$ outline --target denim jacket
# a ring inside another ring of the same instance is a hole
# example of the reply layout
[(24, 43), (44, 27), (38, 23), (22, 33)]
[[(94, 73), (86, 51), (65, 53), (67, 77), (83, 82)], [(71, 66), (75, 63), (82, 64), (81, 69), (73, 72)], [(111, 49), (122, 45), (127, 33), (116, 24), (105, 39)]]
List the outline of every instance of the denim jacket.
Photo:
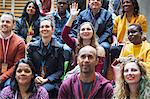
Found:
[(66, 9), (66, 16), (63, 18), (61, 18), (58, 13), (59, 12), (53, 12), (52, 15), (53, 19), (54, 17), (55, 23), (55, 30), (54, 35), (58, 40), (60, 43), (64, 43), (61, 36), (61, 33), (64, 26), (68, 20), (70, 16), (70, 14)]
[[(26, 40), (29, 27), (28, 26), (26, 22), (26, 19), (22, 17), (20, 17), (16, 22), (16, 26), (14, 30), (15, 33), (25, 40)], [(40, 17), (39, 19), (34, 21), (32, 25), (32, 30), (33, 28), (34, 32), (33, 38), (39, 38), (39, 33), (40, 21)]]
[(113, 24), (112, 17), (111, 13), (106, 10), (102, 8), (100, 10), (94, 17), (90, 8), (89, 8), (85, 10), (84, 10), (81, 12), (80, 13), (74, 22), (73, 29), (71, 31), (71, 35), (72, 33), (74, 37), (74, 35), (77, 36), (78, 31), (79, 33), (79, 28), (82, 23), (85, 22), (91, 22), (95, 28), (95, 29), (98, 39), (99, 44), (103, 42), (107, 42), (112, 43), (112, 34)]

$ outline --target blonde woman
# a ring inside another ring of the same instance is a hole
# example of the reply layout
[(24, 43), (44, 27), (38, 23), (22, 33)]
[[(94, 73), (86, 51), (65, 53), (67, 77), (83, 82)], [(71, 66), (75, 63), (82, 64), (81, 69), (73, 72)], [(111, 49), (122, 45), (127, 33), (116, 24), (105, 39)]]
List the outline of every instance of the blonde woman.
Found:
[(150, 92), (147, 91), (150, 90), (150, 80), (149, 82), (148, 77), (145, 69), (141, 62), (137, 59), (133, 57), (127, 57), (125, 58), (120, 58), (114, 61), (113, 66), (113, 67), (115, 71), (115, 72), (119, 72), (117, 73), (115, 73), (115, 78), (116, 76), (115, 82), (116, 88), (115, 86), (114, 93), (114, 98), (117, 99), (146, 99), (143, 97), (148, 97), (148, 93), (150, 96)]

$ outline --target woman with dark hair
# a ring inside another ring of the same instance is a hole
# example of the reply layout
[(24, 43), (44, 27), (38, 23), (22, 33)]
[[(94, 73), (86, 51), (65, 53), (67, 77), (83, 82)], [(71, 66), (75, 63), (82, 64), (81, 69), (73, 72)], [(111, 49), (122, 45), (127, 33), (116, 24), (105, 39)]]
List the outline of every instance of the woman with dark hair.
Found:
[(29, 43), (33, 38), (38, 38), (39, 36), (39, 27), (40, 21), (39, 16), (40, 18), (40, 13), (39, 9), (37, 5), (34, 1), (29, 1), (24, 8), (22, 15), (17, 21), (16, 23), (15, 32), (17, 34), (21, 37), (27, 42), (25, 43)]
[[(142, 28), (143, 32), (146, 33), (147, 31), (147, 21), (145, 16), (140, 14), (139, 12), (139, 8), (138, 1), (136, 0), (122, 0), (122, 14), (116, 17), (114, 21), (113, 33), (116, 37), (117, 35), (117, 43), (113, 44), (116, 46), (112, 46), (111, 50), (112, 60), (113, 61), (114, 59), (119, 57), (121, 50), (124, 44), (129, 41), (127, 35), (127, 30), (129, 26), (129, 25), (134, 23), (139, 24)], [(143, 40), (147, 39), (146, 38), (146, 37), (147, 36), (143, 37)]]
[(125, 58), (120, 58), (114, 61), (113, 65), (112, 65), (115, 71), (115, 77), (116, 75), (115, 84), (116, 85), (114, 89), (114, 99), (149, 99), (150, 91), (150, 82), (145, 68), (143, 64), (137, 59), (133, 57), (123, 57)]
[(11, 85), (6, 87), (2, 90), (0, 95), (1, 99), (49, 99), (48, 93), (47, 93), (46, 89), (40, 86), (37, 86), (34, 81), (35, 77), (35, 71), (33, 67), (34, 67), (31, 61), (27, 59), (22, 59), (16, 63), (11, 81)]
[(114, 25), (113, 32), (116, 36), (117, 35), (118, 42), (120, 43), (124, 41), (125, 40), (127, 39), (123, 38), (126, 36), (127, 30), (129, 25), (135, 23), (140, 24), (142, 28), (143, 32), (147, 32), (147, 21), (145, 16), (140, 14), (139, 11), (139, 6), (137, 0), (122, 0), (122, 14), (117, 17), (116, 18), (114, 21)]

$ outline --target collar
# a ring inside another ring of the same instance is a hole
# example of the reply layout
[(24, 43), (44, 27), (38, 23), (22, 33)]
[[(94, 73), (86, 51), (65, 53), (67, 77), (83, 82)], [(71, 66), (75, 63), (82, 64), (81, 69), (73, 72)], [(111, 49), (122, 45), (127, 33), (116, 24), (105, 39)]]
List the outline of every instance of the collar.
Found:
[(11, 33), (8, 37), (4, 38), (0, 32), (0, 38), (3, 39), (7, 40), (7, 39), (11, 38), (14, 33), (13, 32), (12, 30)]
[[(40, 43), (40, 45), (42, 49), (44, 48), (44, 44), (41, 38)], [(46, 48), (50, 49), (51, 44), (51, 40), (48, 44), (49, 47)]]
[[(55, 11), (53, 15), (56, 16), (60, 21), (61, 19), (61, 18), (59, 14), (58, 15), (58, 11), (56, 11), (56, 13)], [(68, 20), (70, 16), (70, 13), (67, 11), (69, 10), (66, 10), (66, 15), (65, 16)]]
[[(57, 41), (57, 39), (52, 36), (51, 41), (49, 42), (51, 46), (60, 47), (62, 48), (63, 46), (63, 44), (62, 44)], [(39, 45), (42, 49), (44, 46), (44, 45), (42, 41), (42, 39), (40, 39)], [(37, 45), (39, 44), (34, 44)], [(35, 40), (35, 42), (36, 42), (36, 41)], [(50, 48), (51, 48), (51, 47), (50, 46)]]
[(101, 10), (104, 8), (100, 8), (100, 10), (94, 15), (96, 16), (93, 15), (92, 10), (90, 7), (89, 9), (88, 9), (91, 14), (94, 18), (98, 18), (101, 12)]

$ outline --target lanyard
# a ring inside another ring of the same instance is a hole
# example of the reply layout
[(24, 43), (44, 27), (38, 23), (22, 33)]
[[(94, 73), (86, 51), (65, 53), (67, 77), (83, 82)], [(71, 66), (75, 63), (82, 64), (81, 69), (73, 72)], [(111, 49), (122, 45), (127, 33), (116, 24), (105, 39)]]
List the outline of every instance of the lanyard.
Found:
[(42, 62), (42, 73), (43, 77), (45, 74), (44, 67), (46, 62), (45, 61), (44, 59)]
[[(82, 98), (80, 99), (85, 99), (83, 94), (82, 85), (81, 81), (79, 79), (79, 84), (81, 96)], [(90, 99), (93, 93), (93, 88), (92, 88), (89, 94), (88, 99)], [(96, 78), (95, 76), (93, 84), (95, 84), (96, 80)], [(78, 75), (78, 77), (79, 77), (79, 76)]]
[[(46, 62), (44, 58), (43, 58), (41, 63), (42, 65), (42, 71), (41, 73), (44, 77), (45, 75), (45, 71), (44, 70), (45, 64)], [(50, 43), (49, 43), (47, 48), (49, 49), (50, 47)]]
[(26, 24), (28, 28), (28, 33), (30, 36), (30, 31), (31, 33), (33, 23), (29, 26), (28, 22), (26, 20)]
[(8, 49), (10, 42), (10, 38), (9, 38), (6, 44), (6, 50), (5, 47), (4, 39), (2, 39), (3, 52), (4, 56), (4, 63), (6, 63), (6, 59), (8, 51)]
[(18, 91), (16, 91), (15, 94), (15, 99), (17, 99)]
[[(79, 85), (80, 85), (81, 98), (82, 97), (81, 99), (86, 99), (84, 98), (83, 91), (82, 91), (82, 84), (81, 81), (79, 81)], [(90, 99), (91, 96), (92, 96), (92, 89), (88, 97), (88, 99)], [(92, 88), (93, 89), (93, 88)]]

